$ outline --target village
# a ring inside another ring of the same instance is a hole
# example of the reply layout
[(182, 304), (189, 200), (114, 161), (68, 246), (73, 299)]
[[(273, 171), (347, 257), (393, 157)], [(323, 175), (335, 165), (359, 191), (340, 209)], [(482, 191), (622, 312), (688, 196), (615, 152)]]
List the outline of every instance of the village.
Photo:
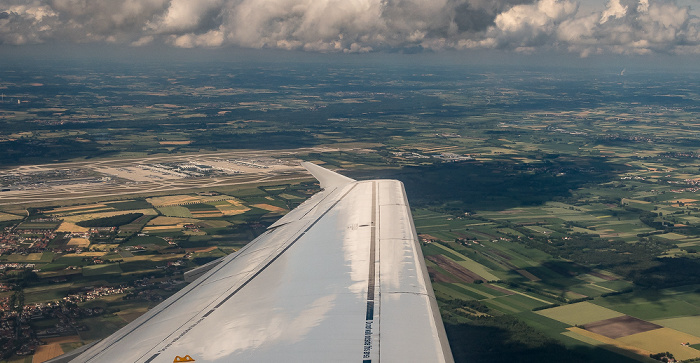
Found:
[[(92, 306), (88, 302), (102, 300), (114, 296), (122, 300), (136, 300), (156, 303), (161, 301), (170, 293), (175, 291), (184, 281), (175, 277), (153, 278), (147, 276), (137, 279), (117, 279), (106, 285), (104, 280), (96, 280), (94, 285), (89, 281), (80, 281), (86, 266), (95, 266), (111, 262), (119, 264), (123, 258), (112, 261), (101, 258), (105, 253), (118, 253), (120, 249), (110, 250), (113, 245), (97, 244), (98, 251), (102, 246), (105, 251), (97, 252), (88, 248), (91, 241), (99, 241), (107, 235), (115, 235), (117, 227), (104, 227), (86, 228), (81, 232), (59, 232), (57, 227), (64, 221), (54, 216), (20, 221), (5, 227), (0, 234), (0, 273), (3, 281), (0, 285), (0, 344), (3, 354), (2, 359), (13, 355), (24, 356), (32, 355), (49, 338), (79, 335), (91, 329), (83, 320), (115, 312), (102, 303)], [(158, 269), (176, 271), (186, 264), (181, 260), (165, 261)], [(149, 248), (136, 245), (124, 247), (123, 252), (129, 256)], [(57, 270), (51, 263), (62, 259), (74, 262), (65, 265), (59, 264)]]

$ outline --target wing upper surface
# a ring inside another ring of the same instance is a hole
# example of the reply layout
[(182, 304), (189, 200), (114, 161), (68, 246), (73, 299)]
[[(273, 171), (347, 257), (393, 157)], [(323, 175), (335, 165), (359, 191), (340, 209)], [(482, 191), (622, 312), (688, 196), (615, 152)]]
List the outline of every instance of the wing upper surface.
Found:
[(77, 362), (173, 362), (178, 357), (189, 356), (197, 362), (307, 362), (311, 361), (356, 362), (451, 362), (452, 358), (417, 240), (403, 186), (395, 180), (354, 181), (326, 186), (326, 188), (286, 216), (284, 223), (277, 223), (245, 247), (231, 255), (182, 290), (141, 317), (77, 357)]

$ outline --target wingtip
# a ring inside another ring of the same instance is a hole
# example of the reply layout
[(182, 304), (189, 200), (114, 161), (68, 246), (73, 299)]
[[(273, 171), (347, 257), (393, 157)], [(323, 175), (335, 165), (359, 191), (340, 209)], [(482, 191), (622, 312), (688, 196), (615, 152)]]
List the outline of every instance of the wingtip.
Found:
[(339, 187), (354, 182), (355, 180), (340, 174), (317, 165), (309, 162), (301, 162), (301, 166), (302, 166), (314, 176), (319, 182), (322, 188), (326, 189)]

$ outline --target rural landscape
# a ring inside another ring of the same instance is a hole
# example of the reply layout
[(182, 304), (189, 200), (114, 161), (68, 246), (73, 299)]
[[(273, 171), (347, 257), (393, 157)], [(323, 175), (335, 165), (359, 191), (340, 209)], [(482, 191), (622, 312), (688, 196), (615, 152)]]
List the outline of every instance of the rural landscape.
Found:
[(590, 69), (525, 67), (497, 68), (486, 65), (434, 64), (279, 63), (213, 62), (162, 64), (86, 63), (18, 64), (7, 61), (0, 70), (0, 307), (0, 344), (3, 362), (41, 362), (111, 334), (184, 286), (183, 272), (234, 252), (265, 231), (270, 224), (320, 190), (318, 183), (298, 165), (307, 160), (356, 179), (392, 178), (404, 182), (423, 252), (456, 362), (617, 362), (700, 361), (700, 83), (700, 73), (663, 73), (601, 65)]

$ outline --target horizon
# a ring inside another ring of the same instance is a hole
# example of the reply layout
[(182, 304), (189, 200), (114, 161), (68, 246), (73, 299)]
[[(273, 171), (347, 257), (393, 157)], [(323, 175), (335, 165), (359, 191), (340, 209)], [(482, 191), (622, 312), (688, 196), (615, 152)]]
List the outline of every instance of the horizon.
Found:
[(5, 54), (0, 59), (0, 65), (27, 69), (72, 64), (87, 66), (91, 64), (135, 66), (154, 64), (187, 64), (200, 66), (204, 64), (277, 65), (325, 64), (329, 66), (411, 67), (466, 67), (511, 70), (540, 70), (544, 69), (586, 72), (598, 72), (602, 70), (617, 72), (624, 70), (626, 74), (642, 73), (650, 71), (668, 73), (700, 73), (696, 55), (655, 54), (631, 56), (605, 54), (582, 58), (575, 55), (552, 52), (545, 52), (538, 54), (522, 54), (499, 50), (478, 50), (466, 51), (450, 50), (409, 54), (396, 52), (384, 52), (357, 54), (308, 52), (289, 50), (230, 47), (211, 49), (186, 49), (161, 46), (148, 49), (109, 44), (38, 44), (27, 46), (16, 46), (0, 45), (0, 52)]
[(266, 0), (256, 6), (246, 0), (150, 1), (142, 0), (121, 4), (94, 0), (79, 4), (67, 1), (36, 1), (28, 5), (19, 0), (0, 0), (0, 52), (4, 58), (26, 59), (31, 58), (121, 58), (116, 52), (123, 52), (125, 59), (172, 59), (171, 55), (188, 59), (202, 59), (193, 53), (203, 53), (204, 57), (228, 57), (282, 62), (289, 58), (307, 61), (315, 59), (349, 61), (379, 59), (396, 55), (415, 61), (423, 57), (452, 63), (467, 62), (497, 63), (532, 62), (585, 64), (615, 60), (641, 63), (659, 61), (665, 64), (688, 64), (700, 53), (700, 20), (696, 3), (689, 0), (605, 0), (585, 1), (563, 0), (500, 0), (493, 2), (458, 0), (441, 2), (360, 0), (350, 4), (331, 0), (315, 3), (301, 3)]

